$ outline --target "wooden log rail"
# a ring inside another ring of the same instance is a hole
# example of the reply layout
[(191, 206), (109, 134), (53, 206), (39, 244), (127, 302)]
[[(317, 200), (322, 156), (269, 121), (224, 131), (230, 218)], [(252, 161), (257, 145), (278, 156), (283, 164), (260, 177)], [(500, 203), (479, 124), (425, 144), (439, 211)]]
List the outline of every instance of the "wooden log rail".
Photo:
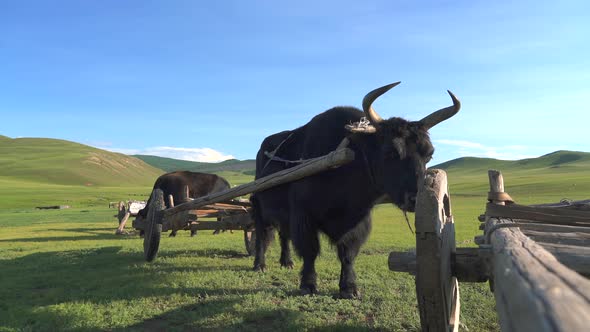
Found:
[[(585, 331), (590, 325), (590, 281), (568, 268), (543, 247), (528, 237), (517, 227), (501, 227), (505, 226), (514, 226), (514, 222), (509, 218), (487, 216), (485, 230), (486, 238), (490, 241), (482, 246), (491, 249), (489, 265), (496, 302), (496, 306), (502, 329), (508, 331)], [(499, 171), (489, 171), (491, 191), (503, 185), (503, 179)], [(539, 217), (549, 221), (546, 217), (547, 213), (534, 213), (535, 218)], [(520, 208), (517, 216), (529, 218), (531, 216), (522, 214)], [(568, 220), (560, 218), (560, 225)], [(584, 221), (574, 218), (576, 224)], [(494, 208), (492, 215), (499, 211)], [(554, 210), (550, 214), (555, 215)]]
[(453, 223), (447, 186), (446, 177), (441, 170), (429, 170), (418, 195), (416, 215), (416, 250), (405, 252), (391, 252), (389, 259), (389, 270), (409, 273), (416, 276), (417, 297), (423, 331), (457, 331), (460, 287), (452, 281), (482, 282), (488, 280), (496, 299), (496, 305), (502, 331), (586, 331), (590, 325), (590, 281), (581, 275), (590, 276), (590, 201), (566, 202), (531, 207), (518, 205), (504, 191), (502, 175), (496, 171), (489, 171), (490, 189), (488, 209), (480, 218), (485, 235), (476, 237), (479, 248), (455, 248)]
[(554, 224), (590, 227), (590, 211), (577, 210), (573, 209), (568, 209), (557, 207), (534, 207), (515, 204), (505, 205), (500, 205), (492, 203), (488, 203), (486, 207), (486, 215), (490, 217), (498, 217), (533, 220), (539, 222), (546, 222)]
[[(482, 258), (479, 248), (455, 248), (455, 252), (451, 256), (451, 275), (456, 278), (459, 282), (484, 282), (488, 281), (486, 266)], [(388, 260), (388, 265), (390, 270), (398, 272), (405, 272), (415, 276), (417, 273), (417, 257), (415, 249), (407, 251), (394, 251), (390, 253)]]

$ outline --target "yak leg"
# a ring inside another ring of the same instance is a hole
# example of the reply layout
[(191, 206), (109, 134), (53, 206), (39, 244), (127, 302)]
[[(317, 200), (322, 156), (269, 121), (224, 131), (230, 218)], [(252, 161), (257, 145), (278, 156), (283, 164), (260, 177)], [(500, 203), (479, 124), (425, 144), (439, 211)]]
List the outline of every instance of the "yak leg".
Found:
[(339, 286), (340, 291), (339, 296), (345, 299), (360, 298), (360, 293), (356, 284), (356, 275), (354, 271), (354, 262), (362, 246), (368, 237), (371, 227), (371, 221), (370, 216), (365, 216), (356, 226), (342, 237), (337, 243), (337, 250), (339, 259), (341, 263), (341, 270)]
[(291, 253), (289, 241), (289, 236), (288, 231), (282, 230), (280, 230), (279, 233), (281, 249), (280, 263), (282, 267), (285, 267), (289, 269), (293, 269), (294, 265), (294, 264), (291, 257)]
[(260, 271), (264, 272), (266, 268), (265, 255), (267, 249), (273, 237), (273, 229), (272, 225), (267, 218), (262, 216), (262, 209), (256, 193), (251, 197), (252, 209), (252, 213), (251, 217), (254, 219), (256, 236), (255, 245), (255, 257), (253, 271)]
[(315, 262), (320, 250), (320, 246), (317, 229), (305, 215), (301, 215), (301, 211), (298, 208), (290, 218), (291, 231), (293, 243), (297, 252), (303, 259), (303, 266), (301, 271), (300, 290), (302, 295), (310, 295), (317, 294), (317, 275), (315, 269)]
[(356, 277), (353, 264), (356, 257), (359, 251), (361, 245), (346, 245), (338, 244), (337, 247), (338, 254), (341, 264), (341, 270), (339, 286), (340, 291), (339, 294), (340, 298), (349, 299), (360, 297), (360, 293), (358, 290), (356, 283)]
[(273, 231), (273, 227), (266, 227), (258, 226), (258, 221), (255, 230), (256, 234), (255, 253), (254, 267), (253, 270), (258, 271), (264, 272), (266, 270), (265, 255), (267, 249), (272, 239)]
[(318, 293), (317, 288), (317, 275), (315, 269), (315, 261), (318, 255), (319, 251), (319, 243), (317, 236), (314, 241), (318, 244), (311, 244), (318, 249), (317, 251), (310, 250), (303, 255), (303, 267), (301, 271), (300, 291), (302, 295), (313, 295)]

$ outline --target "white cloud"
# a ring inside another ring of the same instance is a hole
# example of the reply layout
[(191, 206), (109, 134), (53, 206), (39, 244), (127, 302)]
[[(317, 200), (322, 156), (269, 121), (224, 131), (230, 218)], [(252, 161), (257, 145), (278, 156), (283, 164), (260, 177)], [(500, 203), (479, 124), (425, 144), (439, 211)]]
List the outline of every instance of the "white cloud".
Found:
[(458, 150), (454, 151), (454, 152), (462, 157), (470, 156), (473, 157), (478, 157), (491, 158), (503, 160), (516, 160), (537, 157), (539, 156), (531, 153), (535, 149), (530, 147), (519, 145), (511, 145), (496, 147), (486, 146), (482, 144), (474, 142), (458, 140), (453, 140), (441, 139), (439, 140), (434, 140), (435, 145), (441, 144), (449, 146), (458, 147)]
[(235, 157), (210, 148), (195, 148), (173, 147), (168, 147), (165, 146), (161, 147), (150, 147), (142, 149), (130, 149), (122, 148), (100, 147), (103, 149), (130, 155), (135, 154), (150, 155), (176, 159), (200, 162), (219, 162), (230, 159), (235, 159)]
[(435, 140), (436, 143), (439, 143), (449, 145), (457, 146), (465, 148), (486, 148), (482, 145), (483, 144), (466, 141), (460, 140), (453, 140), (442, 139), (438, 140)]

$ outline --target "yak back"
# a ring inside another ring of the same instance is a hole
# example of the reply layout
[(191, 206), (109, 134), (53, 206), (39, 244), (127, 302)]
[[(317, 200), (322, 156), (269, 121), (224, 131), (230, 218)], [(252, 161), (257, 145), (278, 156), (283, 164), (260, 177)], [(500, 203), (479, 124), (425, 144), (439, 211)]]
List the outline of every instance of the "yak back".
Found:
[[(186, 171), (176, 171), (161, 175), (154, 184), (153, 189), (159, 189), (163, 191), (165, 204), (168, 209), (171, 205), (167, 196), (172, 195), (176, 205), (180, 204), (185, 190), (186, 185), (189, 189), (189, 197), (194, 198), (205, 196), (209, 194), (225, 190), (230, 188), (228, 181), (218, 175), (205, 173)], [(146, 217), (147, 213), (147, 207), (150, 205), (151, 195), (145, 209), (138, 211), (141, 216)]]

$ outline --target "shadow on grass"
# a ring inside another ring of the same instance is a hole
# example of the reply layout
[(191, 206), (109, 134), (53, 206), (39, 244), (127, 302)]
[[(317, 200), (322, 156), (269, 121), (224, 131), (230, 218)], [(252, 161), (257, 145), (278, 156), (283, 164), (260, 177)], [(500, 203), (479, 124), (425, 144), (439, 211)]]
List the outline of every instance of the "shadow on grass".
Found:
[[(258, 332), (267, 331), (301, 331), (310, 329), (302, 313), (291, 309), (279, 308), (272, 310), (258, 310), (233, 320), (232, 322), (219, 322), (220, 319), (215, 320), (215, 316), (221, 316), (232, 311), (232, 307), (237, 301), (225, 300), (219, 300), (200, 304), (184, 306), (122, 329), (116, 329), (112, 331), (163, 331), (167, 330), (182, 331), (254, 331)], [(349, 325), (338, 323), (324, 325), (320, 328), (313, 328), (312, 331), (374, 331), (366, 326)], [(197, 317), (192, 319), (189, 317)]]
[(188, 249), (181, 251), (164, 251), (158, 254), (158, 257), (162, 258), (175, 257), (207, 257), (229, 259), (242, 259), (250, 256), (244, 251), (244, 252), (233, 250), (213, 248), (209, 248), (207, 249)]
[[(195, 303), (175, 307), (156, 316), (119, 330), (155, 331), (164, 330), (199, 330), (203, 329), (253, 331), (302, 330), (308, 328), (301, 311), (284, 308), (250, 310), (236, 315), (235, 305), (244, 306), (244, 296), (269, 293), (268, 287), (242, 287), (238, 285), (221, 288), (207, 275), (209, 271), (241, 271), (242, 277), (255, 279), (257, 275), (246, 273), (251, 267), (241, 268), (224, 264), (216, 266), (177, 267), (165, 262), (145, 263), (142, 255), (122, 251), (122, 247), (110, 247), (34, 254), (10, 260), (0, 260), (0, 284), (0, 326), (8, 329), (21, 330), (69, 330), (85, 326), (84, 330), (95, 330), (100, 328), (84, 325), (93, 323), (80, 322), (81, 317), (75, 306), (86, 306), (86, 310), (108, 310), (109, 303), (135, 302), (158, 305), (159, 299), (164, 302), (181, 294), (194, 298)], [(188, 273), (194, 274), (203, 273), (203, 284), (196, 286), (171, 285), (170, 282), (182, 282), (169, 278), (172, 273), (184, 276)], [(245, 258), (246, 256), (232, 250), (188, 250), (189, 255), (213, 254), (222, 259)], [(363, 330), (367, 326), (329, 325), (324, 330)], [(297, 296), (296, 292), (287, 292), (285, 296)], [(227, 313), (231, 313), (229, 322), (224, 318)], [(175, 256), (174, 252), (169, 252), (164, 256)], [(187, 250), (176, 254), (187, 255)], [(109, 330), (116, 329), (116, 323)]]
[[(115, 234), (116, 227), (102, 228), (96, 228), (74, 228), (50, 229), (44, 230), (50, 232), (61, 232), (84, 233), (89, 235), (67, 236), (68, 235), (60, 236), (30, 237), (24, 238), (12, 238), (0, 240), (0, 243), (13, 242), (25, 242), (23, 243), (40, 242), (65, 241), (94, 240), (102, 241), (105, 240), (124, 239), (131, 238), (135, 239), (139, 238), (139, 234), (131, 233), (124, 235), (119, 235)], [(105, 233), (106, 231), (110, 233)]]
[(123, 237), (115, 235), (113, 229), (113, 235), (107, 234), (101, 234), (78, 236), (58, 236), (38, 237), (22, 238), (18, 238), (6, 239), (0, 240), (0, 242), (21, 242), (25, 243), (44, 242), (50, 242), (73, 241), (78, 241), (97, 240), (101, 241), (106, 240), (110, 240)]
[[(183, 331), (206, 330), (267, 331), (284, 331), (289, 324), (285, 322), (294, 322), (298, 320), (299, 313), (295, 311), (283, 309), (269, 311), (265, 310), (258, 311), (247, 316), (241, 317), (237, 322), (227, 323), (229, 322), (222, 323), (215, 321), (215, 317), (232, 311), (232, 307), (236, 304), (236, 300), (215, 300), (204, 303), (188, 305), (165, 313), (131, 326), (126, 327), (122, 329), (116, 329), (113, 331), (161, 331), (168, 330)], [(292, 326), (291, 330), (299, 330)]]
[[(226, 289), (206, 286), (206, 282), (198, 287), (170, 286), (169, 273), (206, 273), (211, 270), (228, 271), (238, 270), (246, 271), (251, 269), (225, 265), (213, 267), (199, 266), (194, 268), (186, 267), (177, 267), (164, 263), (144, 263), (142, 255), (121, 251), (122, 247), (113, 247), (44, 253), (38, 253), (11, 260), (0, 260), (0, 284), (0, 326), (11, 329), (38, 330), (55, 330), (70, 329), (81, 324), (78, 315), (69, 313), (63, 309), (55, 311), (49, 307), (62, 304), (70, 306), (74, 303), (88, 304), (98, 306), (119, 301), (129, 301), (153, 298), (167, 298), (181, 294), (188, 294), (195, 297), (197, 303), (170, 310), (158, 316), (126, 328), (138, 330), (184, 329), (189, 330), (202, 323), (232, 309), (234, 305), (243, 300), (243, 296), (267, 291), (261, 288), (247, 288), (233, 287)], [(243, 330), (249, 326), (263, 330), (279, 329), (283, 318), (295, 319), (298, 313), (277, 309), (270, 312), (254, 312), (248, 317), (239, 317), (240, 323), (219, 326), (220, 329)], [(188, 255), (215, 255), (220, 258), (244, 258), (248, 256), (231, 250), (191, 250)], [(175, 256), (171, 251), (163, 256)], [(252, 322), (252, 317), (261, 318)], [(186, 255), (187, 251), (182, 251), (180, 255)]]

